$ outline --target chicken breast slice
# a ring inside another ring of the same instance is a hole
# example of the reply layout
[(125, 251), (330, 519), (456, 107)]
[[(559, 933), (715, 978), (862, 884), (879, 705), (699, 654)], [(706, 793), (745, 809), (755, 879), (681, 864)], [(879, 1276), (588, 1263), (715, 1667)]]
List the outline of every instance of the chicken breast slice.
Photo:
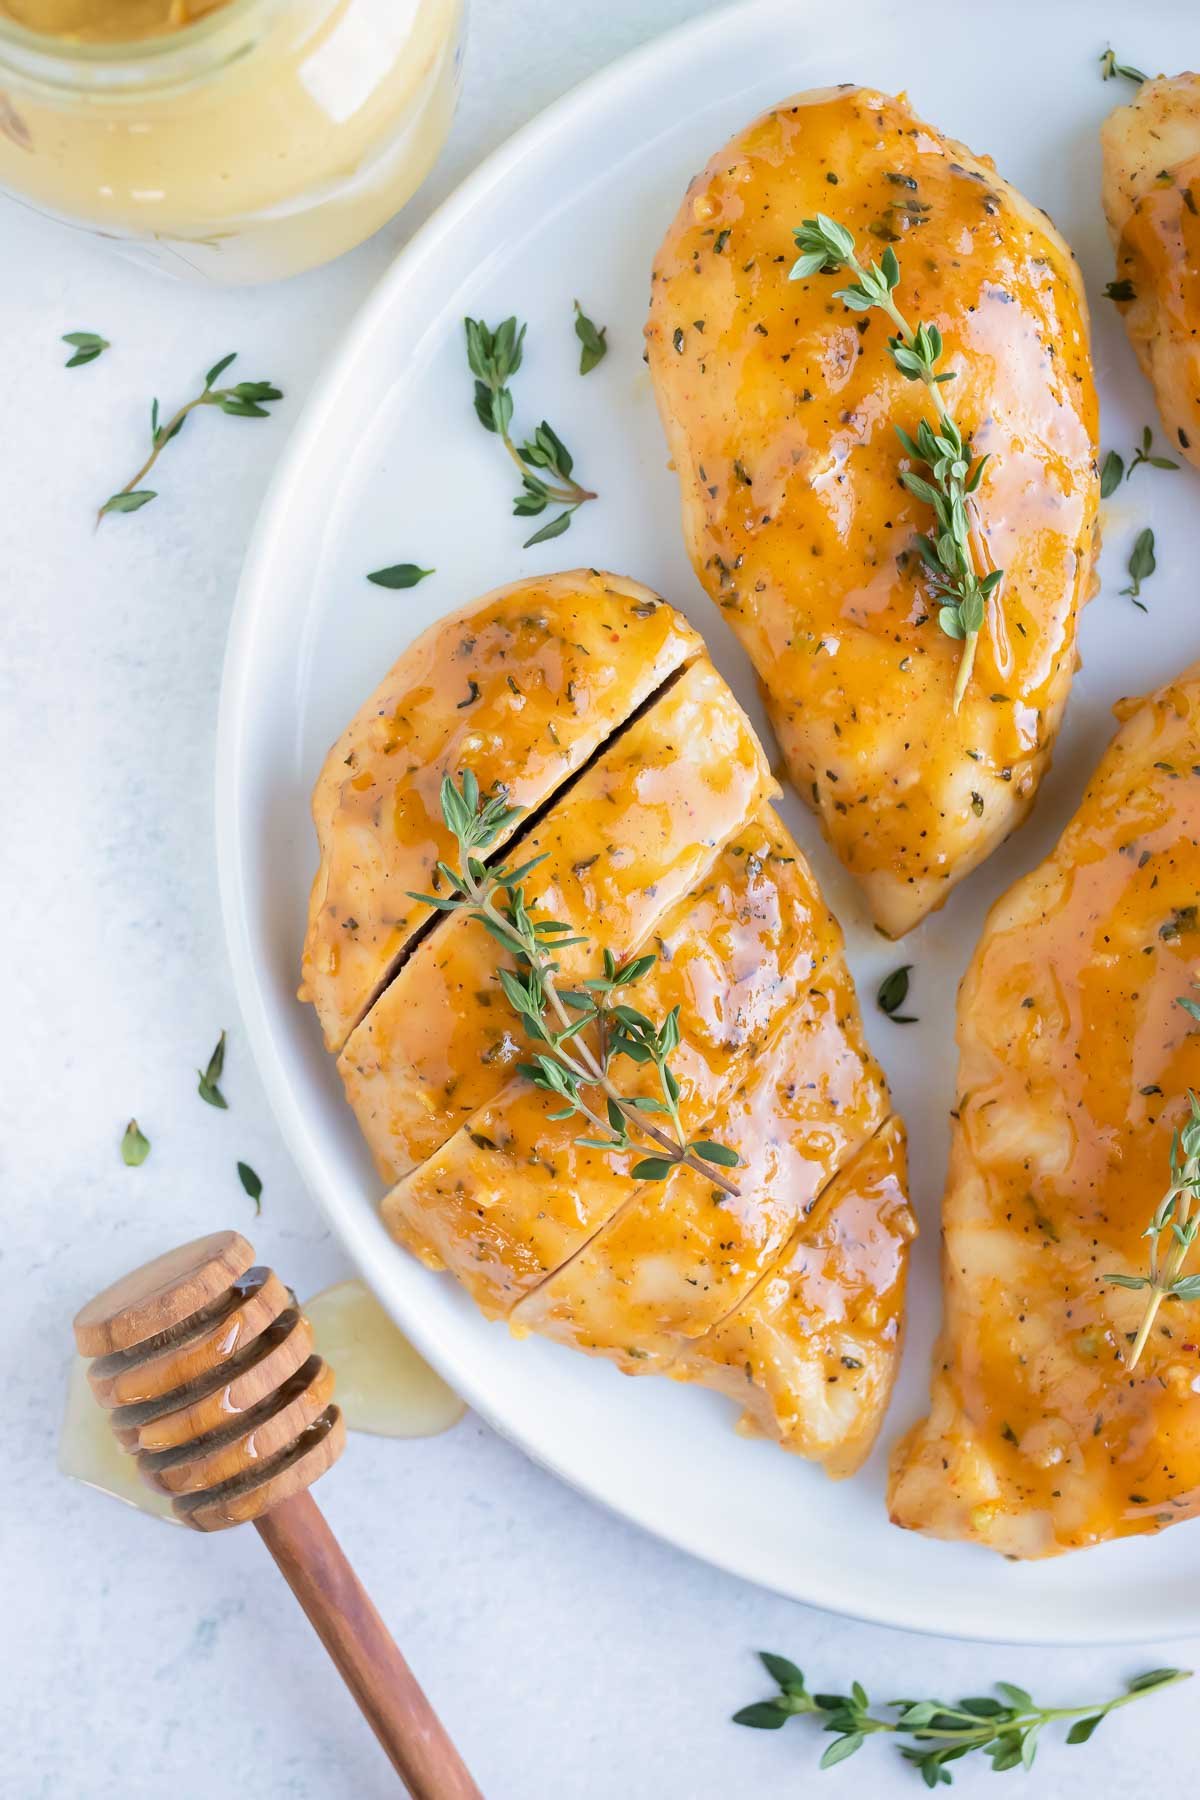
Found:
[(432, 911), (410, 895), (429, 891), (435, 863), (453, 855), (454, 843), (442, 820), (439, 798), (443, 777), (470, 766), (484, 791), (502, 781), (511, 805), (532, 811), (546, 801), (673, 672), (704, 647), (682, 617), (641, 584), (594, 571), (577, 570), (510, 584), (432, 626), (405, 652), (332, 748), (314, 790), (312, 806), (321, 855), (311, 894), (300, 998), (314, 1003), (329, 1050), (339, 1051)]
[(1117, 709), (1125, 720), (1053, 854), (995, 905), (960, 992), (958, 1101), (944, 1214), (944, 1324), (934, 1358), (930, 1415), (897, 1447), (889, 1499), (894, 1522), (935, 1536), (975, 1541), (1013, 1557), (1042, 1557), (1121, 1536), (1149, 1533), (1200, 1511), (1200, 1316), (1194, 1304), (1167, 1301), (1135, 1370), (1124, 1362), (1147, 1296), (1106, 1279), (1147, 1271), (1146, 1227), (1169, 1185), (1172, 1134), (1187, 1115), (1187, 1091), (1200, 1087), (1200, 1031), (1183, 1006), (1200, 968), (1200, 664), (1147, 699)]
[[(703, 659), (688, 665), (642, 716), (632, 721), (520, 841), (520, 861), (547, 857), (524, 884), (527, 896), (546, 916), (565, 922), (590, 940), (563, 948), (559, 961), (566, 981), (593, 974), (596, 957), (590, 939), (602, 920), (605, 945), (622, 960), (649, 936), (658, 920), (712, 862), (718, 849), (778, 789), (747, 719), (711, 663)], [(494, 942), (475, 921), (460, 913), (441, 921), (416, 948), (348, 1041), (337, 1064), (351, 1104), (385, 1181), (394, 1182), (445, 1144), (461, 1124), (499, 1092), (530, 1047), (501, 992)]]
[(1112, 291), (1140, 365), (1151, 382), (1171, 445), (1200, 468), (1200, 74), (1185, 73), (1144, 82), (1130, 103), (1114, 110), (1101, 128), (1104, 208), (1116, 256), (1117, 280)]
[[(820, 930), (827, 916), (811, 873), (777, 816), (769, 808), (735, 832), (697, 884), (668, 911), (637, 949), (653, 949), (657, 960), (629, 997), (656, 1021), (678, 1005), (681, 1041), (671, 1066), (680, 1084), (680, 1116), (688, 1133), (699, 1133), (758, 1062), (791, 1008), (802, 1004), (811, 1022), (819, 1002), (831, 1015), (839, 997), (853, 1013), (853, 992), (830, 995), (830, 957), (840, 946)], [(383, 1201), (383, 1217), (394, 1235), (435, 1267), (449, 1266), (488, 1315), (503, 1316), (577, 1251), (632, 1194), (661, 1192), (632, 1183), (625, 1172), (635, 1158), (615, 1158), (575, 1141), (588, 1130), (579, 1118), (555, 1121), (558, 1100), (517, 1077), (440, 1150), (401, 1182)], [(622, 1058), (617, 1065), (623, 1092), (657, 1094), (654, 1071)], [(702, 1182), (706, 1204), (716, 1189)]]
[(738, 1154), (738, 1198), (728, 1197), (695, 1170), (677, 1168), (666, 1182), (636, 1185), (607, 1225), (514, 1310), (511, 1324), (611, 1358), (631, 1373), (651, 1372), (672, 1363), (687, 1341), (701, 1337), (739, 1304), (836, 1172), (874, 1132), (889, 1110), (886, 1083), (864, 1041), (852, 982), (843, 958), (841, 932), (814, 892), (808, 906), (815, 972), (784, 1013), (767, 1042), (739, 1060), (736, 1083), (722, 1094), (712, 1134)]
[[(1049, 221), (986, 162), (915, 117), (905, 102), (863, 87), (807, 92), (771, 110), (721, 148), (693, 182), (656, 258), (646, 339), (656, 395), (681, 489), (685, 538), (697, 575), (751, 654), (793, 785), (816, 810), (835, 851), (859, 880), (877, 924), (893, 937), (907, 931), (1024, 819), (1047, 766), (1074, 670), (1077, 614), (1091, 586), (1097, 504), (1097, 418), (1083, 286), (1071, 252)], [(989, 609), (974, 672), (957, 716), (951, 706), (961, 646), (941, 632), (913, 539), (930, 528), (932, 511), (899, 483), (907, 461), (894, 427), (914, 431), (930, 405), (923, 383), (904, 380), (887, 351), (888, 323), (877, 313), (852, 313), (833, 297), (840, 280), (823, 273), (792, 283), (793, 228), (820, 211), (833, 215), (853, 233), (864, 258), (894, 245), (902, 275), (896, 298), (910, 320), (935, 323), (944, 335), (955, 417), (987, 464), (975, 503), (990, 559), (1006, 576)]]
[(700, 1382), (729, 1396), (744, 1408), (739, 1427), (745, 1434), (770, 1436), (792, 1451), (823, 1464), (828, 1475), (842, 1479), (859, 1469), (875, 1441), (887, 1408), (902, 1352), (908, 1248), (917, 1230), (908, 1200), (904, 1126), (893, 1114), (827, 1185), (778, 1258), (731, 1315), (687, 1348), (669, 1372), (674, 1379)]

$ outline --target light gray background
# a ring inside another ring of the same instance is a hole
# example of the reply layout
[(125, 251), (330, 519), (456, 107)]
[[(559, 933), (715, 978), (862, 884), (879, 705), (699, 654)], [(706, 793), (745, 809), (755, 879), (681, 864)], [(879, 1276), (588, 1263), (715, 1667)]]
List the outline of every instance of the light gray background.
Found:
[[(54, 1461), (73, 1310), (96, 1286), (170, 1242), (226, 1222), (245, 1225), (265, 1259), (307, 1293), (347, 1273), (344, 1260), (289, 1164), (244, 1045), (221, 936), (213, 855), (211, 773), (221, 655), (241, 558), (272, 464), (327, 352), (400, 243), (477, 161), (545, 103), (619, 53), (705, 8), (685, 0), (609, 0), (594, 9), (540, 0), (474, 0), (463, 103), (447, 150), (429, 186), (392, 228), (336, 266), (280, 287), (224, 294), (165, 283), (6, 205), (0, 208), (0, 364), (4, 405), (0, 537), (6, 623), (0, 648), (0, 753), (9, 797), (1, 843), (6, 1001), (0, 1085), (0, 1346), (5, 1374), (0, 1402), (0, 1795), (195, 1800), (219, 1790), (338, 1799), (395, 1793), (388, 1768), (252, 1532), (203, 1541), (158, 1525), (57, 1476)], [(759, 1645), (792, 1655), (824, 1689), (860, 1678), (873, 1694), (980, 1691), (999, 1675), (1059, 1703), (1107, 1695), (1127, 1673), (1200, 1656), (1200, 1642), (1112, 1651), (1025, 1651), (943, 1643), (832, 1619), (752, 1589), (660, 1546), (561, 1487), (470, 1417), (446, 1437), (412, 1444), (358, 1438), (320, 1499), (491, 1800), (708, 1800), (758, 1792), (808, 1792), (821, 1744), (802, 1722), (777, 1735), (736, 1730), (728, 1712), (769, 1690), (751, 1655)], [(1086, 1750), (1045, 1743), (1032, 1792), (1114, 1797), (1191, 1780), (1200, 1743), (1199, 1691), (1184, 1690), (1124, 1713)], [(274, 420), (251, 426), (206, 416), (170, 450), (158, 502), (93, 534), (89, 512), (139, 461), (149, 395), (184, 398), (196, 373), (232, 348), (246, 376), (270, 375), (287, 392)], [(914, 1795), (925, 1790), (885, 1742), (820, 1779), (820, 1794)], [(193, 1070), (227, 1026), (226, 1115), (198, 1102)], [(64, 374), (61, 331), (99, 329), (116, 347), (93, 367)], [(126, 1172), (115, 1147), (131, 1111), (154, 1142), (148, 1164)], [(257, 1223), (233, 1173), (238, 1156), (258, 1168), (266, 1189)], [(955, 1784), (964, 1795), (993, 1792), (990, 1769), (965, 1766)]]

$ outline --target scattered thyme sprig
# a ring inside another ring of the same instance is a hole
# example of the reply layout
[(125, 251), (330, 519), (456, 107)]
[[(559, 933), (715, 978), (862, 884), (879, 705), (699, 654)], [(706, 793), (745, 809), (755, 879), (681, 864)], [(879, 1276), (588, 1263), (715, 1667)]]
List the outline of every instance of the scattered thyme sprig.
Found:
[[(1150, 1243), (1147, 1275), (1105, 1274), (1105, 1280), (1122, 1288), (1149, 1291), (1143, 1318), (1125, 1361), (1131, 1371), (1138, 1363), (1163, 1301), (1168, 1298), (1184, 1301), (1200, 1300), (1200, 1275), (1184, 1276), (1182, 1270), (1200, 1229), (1200, 1099), (1188, 1089), (1189, 1114), (1182, 1127), (1172, 1132), (1169, 1185), (1144, 1234)], [(1194, 1019), (1200, 1022), (1200, 1004), (1188, 997), (1179, 997), (1177, 1003)], [(1165, 1232), (1169, 1239), (1164, 1255), (1159, 1244)]]
[(1143, 84), (1148, 78), (1145, 73), (1129, 65), (1118, 63), (1114, 52), (1110, 46), (1100, 57), (1102, 80), (1108, 80), (1120, 77), (1127, 79), (1136, 84)]
[(130, 1118), (120, 1143), (122, 1161), (129, 1167), (140, 1167), (150, 1155), (151, 1144), (141, 1130), (136, 1119)]
[(819, 1761), (824, 1770), (855, 1755), (869, 1736), (884, 1733), (913, 1739), (900, 1753), (918, 1769), (928, 1789), (952, 1784), (953, 1776), (946, 1765), (978, 1750), (987, 1755), (995, 1772), (1032, 1767), (1042, 1730), (1050, 1723), (1073, 1721), (1065, 1741), (1071, 1745), (1086, 1743), (1106, 1716), (1149, 1692), (1190, 1679), (1190, 1671), (1165, 1668), (1150, 1671), (1130, 1681), (1124, 1693), (1097, 1705), (1052, 1708), (1039, 1706), (1025, 1689), (1005, 1681), (994, 1684), (1001, 1699), (990, 1696), (962, 1699), (956, 1705), (936, 1700), (887, 1702), (884, 1709), (898, 1715), (890, 1720), (871, 1713), (868, 1695), (858, 1681), (848, 1694), (809, 1694), (802, 1672), (786, 1658), (763, 1652), (759, 1657), (781, 1691), (770, 1699), (747, 1706), (732, 1716), (735, 1723), (759, 1729), (780, 1729), (790, 1717), (809, 1715), (819, 1718), (833, 1738)]
[(522, 478), (522, 488), (512, 503), (514, 516), (538, 517), (551, 503), (565, 508), (524, 542), (525, 549), (565, 533), (578, 506), (598, 497), (572, 477), (573, 457), (545, 419), (518, 449), (511, 434), (513, 399), (508, 383), (521, 365), (526, 327), (512, 316), (493, 329), (469, 317), (464, 320), (468, 362), (475, 379), (474, 408), (482, 426), (499, 437)]
[(937, 368), (944, 350), (940, 332), (933, 324), (911, 325), (892, 298), (901, 278), (895, 251), (889, 245), (879, 262), (866, 267), (857, 258), (852, 233), (826, 215), (820, 213), (793, 232), (800, 255), (790, 271), (791, 280), (847, 269), (856, 280), (835, 294), (852, 312), (880, 308), (896, 327), (887, 344), (897, 368), (907, 379), (923, 381), (936, 406), (936, 424), (923, 417), (914, 438), (897, 425), (896, 432), (908, 456), (927, 471), (905, 470), (900, 477), (909, 491), (932, 508), (937, 522), (936, 536), (918, 535), (917, 542), (942, 631), (962, 645), (952, 707), (957, 714), (973, 669), (979, 632), (985, 623), (987, 599), (1001, 583), (1003, 571), (983, 567), (988, 560), (970, 516), (969, 499), (978, 489), (988, 457), (974, 458), (940, 390), (955, 375)]
[[(680, 1086), (668, 1062), (680, 1039), (677, 1006), (659, 1026), (620, 996), (652, 968), (656, 956), (645, 953), (621, 964), (609, 950), (602, 951), (603, 975), (583, 981), (579, 989), (559, 988), (557, 952), (586, 940), (562, 922), (534, 916), (534, 902), (527, 901), (522, 882), (545, 858), (541, 855), (514, 867), (489, 867), (479, 858), (522, 810), (509, 806), (502, 794), (482, 797), (474, 772), (463, 770), (461, 790), (447, 774), (440, 789), (443, 818), (458, 844), (459, 869), (440, 861), (436, 867), (450, 894), (412, 896), (445, 913), (463, 912), (483, 926), (516, 961), (515, 971), (501, 967), (497, 974), (505, 995), (537, 1049), (531, 1061), (516, 1066), (534, 1085), (563, 1099), (565, 1105), (548, 1117), (559, 1121), (579, 1114), (597, 1133), (577, 1139), (580, 1144), (614, 1152), (646, 1152), (630, 1171), (634, 1180), (663, 1180), (677, 1163), (686, 1165), (714, 1182), (724, 1196), (737, 1197), (739, 1189), (720, 1171), (737, 1166), (739, 1157), (728, 1147), (710, 1140), (686, 1138), (679, 1112)], [(613, 1081), (612, 1066), (620, 1056), (654, 1068), (662, 1097), (625, 1095)], [(670, 1132), (653, 1125), (650, 1114), (669, 1120)], [(600, 1097), (594, 1106), (588, 1095), (594, 1089)]]
[(230, 353), (215, 364), (206, 374), (201, 392), (183, 406), (165, 423), (161, 423), (157, 397), (152, 401), (150, 426), (151, 438), (150, 454), (134, 476), (98, 509), (97, 524), (107, 513), (132, 513), (157, 497), (157, 491), (140, 486), (164, 449), (178, 435), (192, 412), (201, 407), (216, 406), (230, 416), (245, 418), (268, 417), (267, 404), (282, 398), (282, 391), (268, 382), (242, 382), (230, 387), (219, 388), (214, 385), (236, 358), (236, 353)]

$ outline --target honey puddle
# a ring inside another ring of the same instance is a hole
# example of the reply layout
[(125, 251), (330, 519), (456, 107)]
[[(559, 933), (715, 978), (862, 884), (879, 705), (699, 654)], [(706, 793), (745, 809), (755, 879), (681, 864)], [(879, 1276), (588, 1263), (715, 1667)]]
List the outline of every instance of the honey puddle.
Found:
[[(354, 1279), (333, 1286), (316, 1295), (302, 1308), (312, 1327), (316, 1348), (336, 1372), (335, 1398), (350, 1429), (387, 1437), (416, 1438), (437, 1435), (456, 1424), (466, 1410), (463, 1403), (419, 1355), (364, 1284)], [(87, 1359), (73, 1358), (57, 1458), (60, 1472), (168, 1522), (177, 1524), (167, 1499), (142, 1481), (134, 1460), (115, 1440), (106, 1411), (93, 1397), (87, 1376)]]
[(466, 1406), (417, 1353), (362, 1281), (351, 1280), (330, 1287), (305, 1304), (304, 1311), (312, 1327), (317, 1348), (333, 1368), (336, 1377), (335, 1398), (350, 1429), (387, 1437), (412, 1438), (438, 1435), (461, 1419)]
[(170, 1499), (147, 1485), (140, 1476), (134, 1458), (121, 1447), (111, 1429), (108, 1412), (94, 1398), (87, 1377), (88, 1359), (76, 1355), (72, 1360), (68, 1382), (66, 1406), (58, 1445), (57, 1464), (60, 1472), (171, 1524), (181, 1523), (172, 1513)]

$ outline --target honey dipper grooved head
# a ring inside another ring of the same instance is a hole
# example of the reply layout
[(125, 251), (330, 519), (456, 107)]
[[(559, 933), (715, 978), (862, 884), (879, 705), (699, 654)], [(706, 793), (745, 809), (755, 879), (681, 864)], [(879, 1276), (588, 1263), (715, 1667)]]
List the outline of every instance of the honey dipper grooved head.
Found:
[(116, 1282), (82, 1308), (73, 1323), (79, 1353), (94, 1358), (88, 1372), (94, 1396), (109, 1411), (113, 1430), (149, 1484), (171, 1495), (175, 1514), (199, 1530), (214, 1530), (256, 1518), (306, 1488), (331, 1466), (344, 1446), (344, 1423), (332, 1400), (333, 1374), (313, 1349), (311, 1330), (286, 1287), (271, 1270), (253, 1264), (253, 1247), (238, 1232), (211, 1234), (166, 1253)]

